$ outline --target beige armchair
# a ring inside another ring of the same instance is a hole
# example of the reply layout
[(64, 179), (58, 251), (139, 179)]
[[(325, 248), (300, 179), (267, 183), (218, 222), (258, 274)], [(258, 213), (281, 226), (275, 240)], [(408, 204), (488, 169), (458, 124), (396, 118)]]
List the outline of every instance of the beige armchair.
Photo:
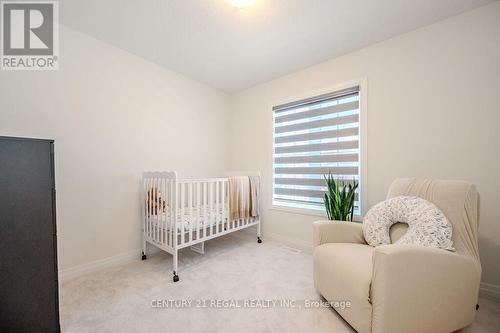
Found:
[[(470, 324), (474, 319), (481, 274), (477, 241), (478, 219), (478, 195), (474, 185), (466, 182), (417, 179), (396, 179), (389, 189), (388, 198), (400, 195), (416, 195), (432, 202), (441, 209), (453, 225), (453, 240), (456, 252), (410, 245), (387, 245), (376, 247), (368, 246), (364, 240), (361, 223), (333, 221), (319, 221), (314, 223), (314, 281), (317, 291), (329, 301), (350, 301), (350, 307), (335, 309), (354, 329), (361, 333), (453, 332)], [(395, 224), (390, 231), (392, 242), (396, 241), (406, 231), (406, 224)]]

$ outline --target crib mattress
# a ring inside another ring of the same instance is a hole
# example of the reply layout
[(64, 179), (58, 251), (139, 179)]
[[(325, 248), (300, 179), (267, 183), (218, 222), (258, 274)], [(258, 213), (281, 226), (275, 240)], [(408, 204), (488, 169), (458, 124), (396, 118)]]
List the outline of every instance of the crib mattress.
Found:
[[(177, 233), (182, 231), (186, 232), (198, 229), (203, 229), (212, 226), (224, 223), (228, 220), (226, 216), (228, 212), (228, 204), (224, 206), (221, 205), (218, 209), (215, 206), (211, 207), (207, 205), (204, 205), (198, 208), (193, 208), (191, 213), (189, 209), (184, 209), (183, 213), (179, 208), (177, 212)], [(168, 229), (171, 227), (168, 219), (170, 215), (168, 208), (167, 211), (161, 214), (148, 216), (148, 218), (153, 226)]]

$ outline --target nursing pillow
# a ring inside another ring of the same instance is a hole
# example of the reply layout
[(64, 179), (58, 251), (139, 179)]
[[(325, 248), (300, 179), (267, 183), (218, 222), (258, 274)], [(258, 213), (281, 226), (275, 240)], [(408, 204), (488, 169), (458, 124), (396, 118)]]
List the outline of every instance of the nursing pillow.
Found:
[(362, 226), (364, 236), (367, 243), (372, 246), (391, 244), (391, 241), (389, 232), (392, 225), (399, 222), (408, 224), (409, 227), (406, 233), (398, 240), (393, 244), (405, 244), (420, 245), (454, 251), (452, 239), (452, 226), (442, 211), (431, 202), (415, 196), (399, 196), (384, 201), (371, 208), (364, 217)]

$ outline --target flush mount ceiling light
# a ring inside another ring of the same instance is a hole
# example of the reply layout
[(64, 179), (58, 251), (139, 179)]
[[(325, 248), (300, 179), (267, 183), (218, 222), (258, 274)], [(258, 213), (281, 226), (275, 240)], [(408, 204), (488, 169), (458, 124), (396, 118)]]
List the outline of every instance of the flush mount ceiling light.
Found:
[(233, 6), (240, 8), (248, 7), (255, 4), (257, 0), (226, 0), (227, 3)]

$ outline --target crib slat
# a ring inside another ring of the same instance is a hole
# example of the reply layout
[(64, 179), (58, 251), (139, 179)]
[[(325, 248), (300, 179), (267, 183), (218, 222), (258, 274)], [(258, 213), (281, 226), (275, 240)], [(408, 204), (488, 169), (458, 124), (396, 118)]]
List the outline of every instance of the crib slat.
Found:
[(148, 231), (147, 233), (148, 237), (151, 237), (151, 198), (151, 179), (148, 179), (148, 199), (147, 203), (148, 207)]
[(152, 184), (151, 193), (152, 197), (151, 204), (152, 208), (151, 212), (152, 216), (151, 230), (152, 234), (151, 236), (153, 239), (154, 241), (155, 237), (155, 225), (156, 219), (154, 207), (155, 202), (156, 198), (155, 191), (154, 189), (156, 184), (156, 178), (153, 178), (152, 180)]
[(153, 240), (154, 238), (154, 189), (153, 191), (154, 185), (154, 178), (152, 178), (150, 183), (151, 183), (150, 189), (151, 193), (150, 198), (150, 236)]
[(165, 233), (164, 235), (165, 229), (166, 219), (166, 215), (164, 212), (164, 206), (163, 201), (165, 201), (166, 197), (166, 181), (162, 176), (161, 181), (162, 188), (161, 195), (161, 223), (160, 236), (160, 240), (163, 246), (165, 243)]
[(196, 239), (199, 240), (200, 238), (200, 209), (201, 211), (200, 204), (200, 182), (197, 182), (196, 185)]
[(171, 247), (175, 247), (177, 243), (177, 215), (178, 195), (178, 183), (174, 183), (173, 190), (173, 194), (174, 194), (172, 199), (173, 203), (172, 207), (173, 209), (171, 213), (172, 214), (171, 227), (170, 231), (171, 233)]
[(156, 206), (156, 241), (160, 243), (160, 237), (161, 217), (161, 212), (160, 208), (161, 198), (161, 178), (157, 177), (156, 181), (157, 185), (157, 193), (156, 191), (157, 198), (155, 202)]
[(210, 182), (207, 181), (205, 184), (206, 184), (207, 197), (206, 200), (206, 214), (204, 215), (205, 223), (205, 236), (210, 236), (210, 191)]
[(159, 231), (159, 227), (160, 221), (158, 201), (159, 201), (159, 178), (155, 177), (154, 181), (155, 185), (154, 184), (155, 188), (154, 193), (155, 197), (153, 201), (155, 217), (155, 227), (154, 231), (155, 231), (154, 237), (155, 241), (158, 241)]
[(216, 200), (215, 205), (214, 224), (215, 233), (218, 233), (219, 231), (219, 220), (218, 222), (219, 216), (219, 199), (220, 201), (219, 194), (219, 183), (217, 180), (215, 183), (215, 198)]
[(181, 194), (180, 192), (181, 200), (181, 207), (180, 222), (181, 242), (179, 243), (183, 244), (185, 241), (184, 219), (185, 213), (185, 202), (186, 188), (185, 183), (181, 183)]
[(168, 221), (169, 217), (168, 217), (169, 197), (169, 182), (171, 182), (167, 179), (164, 179), (164, 199), (165, 203), (164, 207), (165, 213), (163, 214), (164, 216), (164, 221), (162, 233), (163, 233), (163, 244), (167, 246), (168, 246)]
[(223, 222), (223, 200), (222, 196), (223, 190), (223, 182), (221, 181), (219, 181), (219, 209), (217, 217), (218, 221), (218, 225), (219, 225), (218, 229), (222, 232), (224, 231)]
[(158, 192), (159, 190), (158, 197), (158, 225), (158, 232), (157, 230), (158, 238), (158, 242), (162, 243), (162, 238), (163, 218), (162, 201), (164, 196), (163, 185), (163, 177), (158, 177)]
[(169, 200), (170, 204), (169, 205), (169, 212), (168, 216), (169, 216), (168, 226), (169, 240), (170, 244), (169, 245), (170, 247), (174, 247), (174, 243), (173, 245), (174, 240), (173, 231), (174, 225), (175, 199), (174, 195), (175, 195), (174, 183), (173, 181), (169, 181), (169, 192), (170, 190)]
[(148, 178), (144, 177), (143, 182), (143, 192), (144, 190), (143, 200), (142, 204), (144, 212), (143, 218), (143, 222), (144, 234), (146, 237), (147, 233), (147, 224), (148, 220), (147, 203), (147, 179)]
[(148, 189), (148, 205), (149, 225), (149, 229), (148, 236), (152, 238), (152, 226), (153, 222), (152, 209), (152, 203), (153, 199), (152, 197), (153, 193), (152, 189), (153, 185), (153, 179), (151, 179), (149, 180)]
[(207, 232), (206, 228), (208, 223), (207, 217), (206, 219), (207, 213), (207, 209), (208, 201), (207, 196), (208, 188), (208, 183), (204, 182), (203, 183), (203, 214), (204, 224), (202, 234), (203, 237), (206, 237)]
[(156, 197), (155, 193), (154, 188), (156, 184), (156, 178), (153, 178), (152, 183), (152, 198), (151, 202), (152, 208), (152, 238), (155, 239), (155, 225), (156, 219), (154, 207)]
[(145, 230), (146, 236), (149, 236), (149, 199), (148, 195), (149, 185), (149, 178), (148, 178), (146, 179), (145, 180), (145, 200), (144, 204), (145, 206), (145, 214), (146, 218), (145, 225)]
[(193, 237), (192, 238), (193, 231), (192, 226), (194, 226), (193, 219), (193, 184), (191, 181), (188, 186), (188, 198), (189, 212), (189, 216), (188, 235), (188, 240), (189, 242), (192, 241)]
[(220, 202), (221, 208), (219, 217), (220, 219), (220, 225), (221, 232), (223, 232), (225, 227), (224, 226), (224, 196), (223, 198), (224, 192), (224, 183), (222, 180), (220, 183), (220, 193), (221, 191)]
[(157, 177), (153, 178), (153, 214), (154, 218), (153, 223), (153, 238), (156, 242), (156, 232), (158, 229), (158, 212), (156, 208), (156, 203), (158, 200), (158, 195), (157, 197), (158, 192), (156, 191), (158, 179), (156, 178)]
[(213, 194), (213, 182), (209, 182), (209, 228), (208, 228), (210, 232), (209, 233), (210, 237), (213, 233), (213, 231), (212, 227), (213, 223), (213, 205), (214, 201)]
[[(167, 194), (167, 180), (164, 178), (162, 178), (162, 189), (163, 187), (162, 194), (162, 222), (161, 237), (161, 241), (164, 246), (166, 243), (166, 238), (165, 240), (166, 235), (167, 211), (166, 212)], [(163, 201), (165, 201), (165, 204), (163, 204)]]
[(213, 206), (214, 206), (212, 210), (212, 230), (213, 234), (216, 234), (217, 232), (217, 214), (216, 216), (217, 210), (217, 182), (213, 182)]
[(226, 213), (225, 200), (225, 190), (226, 182), (224, 181), (222, 181), (222, 186), (221, 191), (222, 189), (221, 198), (221, 206), (222, 204), (221, 219), (222, 231), (225, 231), (226, 227), (226, 221), (225, 217)]
[[(234, 223), (231, 217), (230, 210), (229, 208), (228, 213), (228, 220), (229, 228), (232, 229), (234, 228)], [(231, 205), (230, 191), (229, 186), (229, 180), (228, 182), (228, 204)]]
[(179, 219), (180, 209), (180, 201), (181, 184), (177, 183), (175, 189), (175, 201), (176, 199), (175, 206), (174, 224), (173, 229), (173, 244), (178, 245), (180, 240), (178, 233), (180, 221)]
[(155, 202), (156, 204), (157, 221), (156, 226), (156, 238), (157, 242), (161, 242), (161, 221), (162, 217), (161, 212), (161, 204), (162, 196), (161, 189), (162, 183), (161, 185), (162, 180), (160, 176), (157, 179), (157, 198)]
[(143, 231), (145, 236), (147, 236), (148, 218), (148, 213), (147, 208), (148, 210), (147, 203), (147, 186), (148, 178), (144, 178), (143, 181), (143, 189), (144, 193), (142, 205), (144, 213), (143, 216)]
[(165, 224), (164, 228), (165, 240), (165, 245), (169, 247), (169, 233), (170, 213), (172, 207), (170, 203), (171, 198), (170, 193), (171, 180), (167, 178), (166, 183), (166, 187), (165, 192), (166, 190), (165, 205)]
[(150, 179), (148, 179), (148, 233), (148, 237), (151, 237), (151, 232), (152, 228), (151, 223), (152, 225), (152, 215), (151, 217), (152, 211), (152, 206), (151, 193), (152, 180)]
[(174, 209), (173, 200), (173, 184), (175, 183), (170, 180), (169, 179), (168, 186), (168, 190), (169, 194), (168, 199), (168, 214), (167, 233), (168, 231), (167, 240), (168, 246), (173, 247), (172, 240), (172, 232), (173, 224), (172, 217)]

